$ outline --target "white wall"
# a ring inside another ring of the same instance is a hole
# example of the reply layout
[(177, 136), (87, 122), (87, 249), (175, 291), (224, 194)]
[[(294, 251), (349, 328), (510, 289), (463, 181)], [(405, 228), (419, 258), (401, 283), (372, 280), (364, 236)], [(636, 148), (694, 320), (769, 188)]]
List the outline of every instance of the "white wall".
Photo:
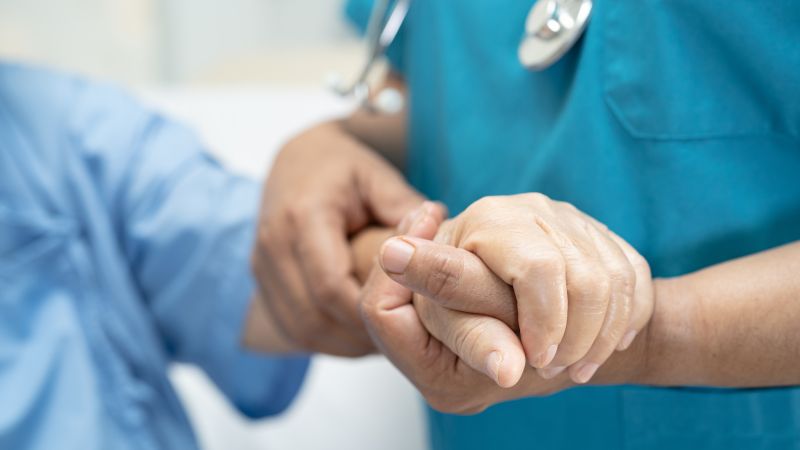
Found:
[(316, 84), (328, 69), (351, 70), (362, 54), (357, 39), (342, 18), (342, 0), (5, 0), (0, 0), (0, 57), (17, 57), (137, 85), (189, 83), (268, 82)]

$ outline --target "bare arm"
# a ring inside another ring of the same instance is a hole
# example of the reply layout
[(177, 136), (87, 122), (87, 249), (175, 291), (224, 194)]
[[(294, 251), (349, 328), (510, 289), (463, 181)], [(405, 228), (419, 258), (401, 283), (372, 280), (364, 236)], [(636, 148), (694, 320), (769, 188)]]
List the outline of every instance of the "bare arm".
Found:
[(656, 311), (640, 350), (644, 357), (641, 372), (632, 380), (638, 383), (658, 385), (697, 385), (727, 387), (757, 387), (800, 385), (800, 268), (800, 246), (799, 242), (721, 264), (684, 276), (657, 282)]
[[(721, 264), (682, 277), (655, 280), (655, 312), (651, 320), (628, 350), (614, 353), (591, 380), (594, 385), (629, 384), (669, 386), (764, 387), (800, 385), (800, 335), (797, 324), (800, 314), (800, 242)], [(362, 310), (372, 335), (381, 349), (417, 387), (434, 408), (450, 413), (474, 413), (498, 402), (532, 396), (548, 395), (575, 385), (565, 373), (551, 379), (544, 379), (527, 364), (515, 385), (510, 376), (501, 376), (500, 365), (525, 365), (524, 358), (516, 357), (514, 333), (497, 326), (503, 322), (512, 329), (516, 324), (516, 300), (511, 289), (492, 279), (493, 275), (474, 276), (475, 271), (446, 272), (448, 268), (467, 266), (475, 255), (463, 251), (464, 264), (430, 257), (429, 252), (460, 257), (436, 242), (417, 240), (408, 266), (421, 265), (409, 273), (425, 274), (436, 280), (448, 280), (449, 293), (458, 293), (449, 300), (465, 299), (476, 292), (494, 312), (466, 313), (437, 306), (441, 301), (416, 297), (382, 271), (373, 273), (362, 295)], [(484, 361), (497, 376), (490, 379), (482, 368)], [(507, 356), (492, 359), (498, 354)]]

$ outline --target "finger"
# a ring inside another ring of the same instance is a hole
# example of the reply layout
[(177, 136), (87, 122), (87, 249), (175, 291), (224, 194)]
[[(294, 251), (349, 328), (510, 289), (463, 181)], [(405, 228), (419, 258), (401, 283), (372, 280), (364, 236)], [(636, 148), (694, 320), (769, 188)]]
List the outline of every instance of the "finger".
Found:
[(570, 367), (569, 374), (573, 381), (582, 384), (587, 383), (593, 377), (597, 370), (610, 356), (620, 344), (627, 330), (629, 323), (635, 280), (635, 273), (624, 252), (604, 231), (598, 230), (593, 224), (586, 222), (587, 232), (593, 240), (601, 260), (609, 274), (610, 286), (611, 291), (609, 304), (602, 327), (596, 339), (587, 353), (581, 360)]
[(297, 274), (295, 257), (286, 241), (276, 239), (274, 236), (282, 236), (280, 226), (276, 224), (272, 224), (259, 230), (259, 245), (253, 258), (252, 266), (270, 313), (274, 320), (274, 324), (284, 336), (296, 342), (300, 340), (296, 328), (291, 326), (293, 319), (299, 317), (306, 317), (302, 302), (297, 300), (307, 298), (307, 293), (301, 277)]
[(286, 241), (273, 241), (267, 250), (257, 249), (264, 252), (253, 260), (253, 269), (259, 281), (263, 299), (274, 325), (281, 335), (306, 350), (328, 353), (343, 356), (359, 356), (372, 350), (372, 344), (362, 324), (357, 327), (334, 326), (331, 319), (322, 311), (308, 300), (309, 295), (293, 254)]
[(609, 234), (625, 254), (635, 273), (635, 280), (631, 310), (628, 328), (618, 348), (621, 351), (628, 350), (636, 337), (647, 324), (650, 320), (653, 314), (654, 306), (654, 295), (651, 270), (648, 263), (644, 257), (638, 252), (626, 241), (609, 230)]
[(360, 286), (353, 274), (352, 254), (342, 220), (335, 212), (320, 211), (309, 215), (300, 223), (295, 223), (297, 240), (294, 246), (295, 255), (303, 282), (307, 288), (315, 304), (338, 321), (355, 325), (362, 324), (357, 309), (357, 304)]
[(398, 234), (407, 234), (419, 237), (432, 237), (436, 235), (438, 228), (444, 221), (447, 215), (447, 208), (440, 202), (425, 201), (420, 205), (405, 216), (397, 227)]
[(465, 248), (472, 250), (504, 283), (512, 286), (518, 312), (520, 333), (524, 349), (530, 364), (538, 368), (547, 366), (554, 358), (558, 350), (566, 329), (568, 307), (566, 263), (561, 252), (540, 228), (533, 226), (518, 230), (511, 230), (500, 237), (495, 230), (483, 229), (475, 231), (465, 240)]
[(422, 322), (429, 332), (463, 360), (469, 366), (486, 375), (501, 387), (510, 388), (518, 383), (526, 366), (526, 359), (523, 348), (516, 335), (506, 324), (495, 318), (456, 311), (442, 307), (421, 296), (415, 296), (414, 304)]
[(419, 320), (411, 302), (412, 298), (411, 291), (394, 282), (379, 270), (373, 270), (361, 294), (360, 309), (363, 318), (369, 332), (378, 348), (403, 371), (413, 368), (417, 362), (417, 355), (424, 353), (429, 335)]
[(628, 329), (617, 350), (623, 351), (629, 348), (640, 331), (645, 327), (652, 317), (654, 306), (654, 296), (651, 270), (645, 258), (625, 240), (596, 220), (587, 215), (583, 215), (599, 229), (604, 230), (625, 254), (635, 273), (635, 284)]
[(386, 227), (372, 226), (360, 232), (355, 236), (351, 238), (350, 244), (352, 257), (354, 262), (354, 267), (353, 271), (355, 276), (363, 286), (376, 264), (379, 250), (382, 244), (388, 239), (396, 235), (396, 231)]
[(390, 166), (384, 160), (373, 164), (365, 165), (356, 172), (356, 181), (358, 190), (361, 194), (363, 200), (370, 211), (377, 221), (386, 226), (396, 227), (405, 216), (420, 205), (424, 199), (416, 190), (412, 188), (399, 172)]
[(598, 336), (604, 322), (610, 300), (611, 291), (609, 275), (598, 254), (594, 253), (594, 245), (582, 241), (579, 248), (568, 238), (559, 241), (562, 254), (565, 258), (568, 296), (568, 319), (565, 333), (554, 360), (539, 373), (546, 378), (550, 378), (564, 371), (565, 368), (575, 363), (585, 356)]
[(517, 323), (515, 299), (512, 289), (492, 272), (476, 255), (468, 251), (422, 239), (406, 236), (388, 239), (382, 247), (379, 260), (385, 273), (395, 281), (449, 309), (495, 317), (513, 326)]
[[(395, 282), (376, 266), (373, 270), (361, 294), (359, 303), (361, 315), (374, 342), (389, 359), (411, 380), (418, 380), (414, 375), (422, 367), (430, 367), (431, 357), (437, 353), (429, 351), (431, 345), (436, 345), (436, 341), (431, 339), (429, 333), (422, 324), (412, 302), (412, 292), (403, 286)], [(407, 231), (424, 238), (430, 238), (435, 235), (436, 229), (425, 224), (435, 223), (435, 218), (428, 218), (424, 215), (408, 218)]]

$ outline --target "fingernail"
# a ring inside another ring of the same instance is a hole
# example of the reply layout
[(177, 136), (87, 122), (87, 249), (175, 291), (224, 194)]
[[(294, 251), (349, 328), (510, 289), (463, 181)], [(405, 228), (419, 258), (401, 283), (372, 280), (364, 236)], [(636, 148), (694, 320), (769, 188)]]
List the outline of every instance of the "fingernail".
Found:
[(557, 352), (558, 346), (554, 344), (549, 347), (546, 351), (539, 355), (537, 360), (536, 367), (542, 368), (548, 366), (553, 360)]
[(550, 367), (542, 369), (539, 369), (539, 373), (542, 378), (547, 379), (551, 379), (562, 373), (566, 367), (564, 366), (558, 366), (556, 367)]
[(497, 351), (493, 351), (487, 356), (486, 362), (487, 374), (494, 380), (496, 384), (500, 385), (499, 377), (499, 373), (503, 358), (501, 353)]
[(588, 382), (594, 375), (598, 369), (600, 365), (593, 363), (585, 363), (578, 368), (575, 374), (575, 380), (577, 383), (584, 384)]
[(403, 274), (410, 262), (415, 250), (413, 246), (404, 240), (397, 238), (392, 238), (384, 244), (381, 254), (381, 265), (385, 271), (396, 274)]
[(622, 340), (618, 346), (618, 350), (621, 351), (627, 350), (631, 345), (635, 338), (637, 334), (636, 330), (631, 330), (624, 336)]

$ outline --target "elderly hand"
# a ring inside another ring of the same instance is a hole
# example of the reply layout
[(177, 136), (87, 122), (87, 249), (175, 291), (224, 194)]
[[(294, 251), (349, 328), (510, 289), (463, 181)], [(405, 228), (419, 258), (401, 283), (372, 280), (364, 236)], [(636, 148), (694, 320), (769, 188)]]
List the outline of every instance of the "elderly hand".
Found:
[(262, 306), (290, 349), (314, 351), (346, 356), (356, 356), (368, 353), (374, 348), (357, 311), (357, 302), (360, 286), (353, 274), (354, 264), (348, 237), (374, 223), (394, 228), (406, 214), (422, 202), (422, 198), (407, 184), (399, 173), (379, 156), (342, 130), (338, 124), (330, 123), (311, 130), (294, 139), (279, 153), (264, 190), (256, 245), (252, 258), (252, 265), (259, 284)]
[[(367, 327), (381, 351), (402, 371), (434, 408), (449, 413), (475, 413), (501, 401), (536, 395), (544, 395), (561, 390), (572, 384), (562, 377), (551, 380), (542, 380), (526, 363), (522, 347), (515, 333), (503, 322), (493, 317), (477, 315), (448, 309), (419, 295), (393, 281), (376, 264), (362, 292), (361, 308)], [(464, 282), (474, 286), (479, 291), (498, 289), (486, 303), (496, 303), (501, 311), (513, 309), (514, 300), (512, 291), (486, 269), (482, 274), (476, 273)], [(429, 206), (407, 224), (406, 238), (432, 238), (442, 221), (442, 216)]]
[[(449, 279), (448, 266), (461, 267), (458, 282), (459, 291), (475, 309), (489, 311), (489, 315), (461, 311), (442, 306), (440, 302), (424, 297), (397, 283), (379, 268), (374, 269), (362, 293), (361, 309), (368, 329), (379, 348), (409, 379), (435, 409), (450, 413), (475, 413), (499, 402), (526, 397), (548, 395), (575, 385), (567, 376), (555, 376), (550, 379), (543, 378), (528, 364), (521, 343), (512, 328), (516, 323), (515, 298), (513, 289), (491, 272), (476, 255), (465, 250), (435, 244), (424, 239), (434, 236), (440, 217), (422, 214), (415, 220), (402, 240), (421, 246), (430, 245), (448, 256), (431, 260), (423, 257), (420, 261), (449, 261), (445, 264), (428, 266), (431, 277)], [(637, 379), (646, 367), (642, 356), (648, 345), (644, 336), (629, 350), (609, 359), (595, 378), (594, 383), (622, 383)], [(402, 261), (402, 254), (389, 254), (392, 238), (383, 246), (381, 258), (384, 265), (394, 264), (386, 258)], [(423, 253), (417, 250), (412, 252), (410, 265)], [(463, 308), (458, 300), (450, 300), (450, 307)], [(440, 235), (454, 230), (452, 221)]]
[[(616, 349), (625, 351), (650, 319), (653, 311), (653, 287), (648, 264), (632, 247), (604, 226), (568, 204), (554, 201), (540, 194), (526, 194), (506, 197), (490, 197), (478, 201), (456, 218), (444, 225), (436, 238), (436, 243), (412, 237), (391, 238), (383, 248), (381, 262), (384, 270), (393, 280), (452, 311), (427, 306), (427, 300), (416, 300), (421, 316), (442, 322), (445, 315), (460, 322), (480, 320), (474, 315), (485, 315), (500, 319), (520, 331), (522, 345), (529, 364), (537, 368), (542, 378), (553, 378), (569, 367), (569, 375), (575, 383), (587, 383)], [(484, 320), (473, 329), (443, 324), (440, 338), (475, 368), (486, 367), (499, 357), (499, 366), (487, 373), (505, 386), (504, 376), (513, 380), (521, 370), (516, 364), (517, 354), (483, 355), (488, 361), (469, 356), (474, 347), (492, 346), (486, 330), (503, 323)], [(499, 298), (511, 299), (502, 303)]]

